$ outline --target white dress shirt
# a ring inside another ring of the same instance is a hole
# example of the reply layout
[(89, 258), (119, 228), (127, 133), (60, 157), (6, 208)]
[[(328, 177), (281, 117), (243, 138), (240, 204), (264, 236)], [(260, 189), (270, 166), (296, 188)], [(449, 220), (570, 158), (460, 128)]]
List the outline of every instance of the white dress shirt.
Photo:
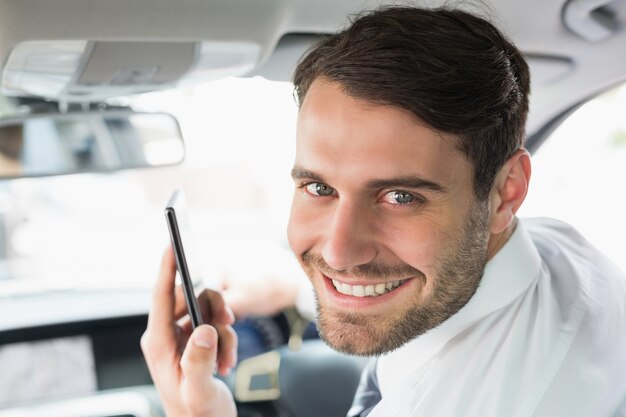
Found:
[(475, 294), (461, 310), (439, 326), (378, 360), (377, 373), (382, 399), (368, 417), (626, 417), (626, 276), (570, 226), (551, 219), (521, 219), (511, 238), (487, 264), (481, 283)]

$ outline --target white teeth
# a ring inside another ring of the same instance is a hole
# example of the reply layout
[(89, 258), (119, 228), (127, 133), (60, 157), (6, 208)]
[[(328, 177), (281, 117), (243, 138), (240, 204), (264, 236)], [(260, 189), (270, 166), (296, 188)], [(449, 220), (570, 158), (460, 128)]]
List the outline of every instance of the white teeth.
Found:
[(358, 297), (362, 297), (365, 295), (365, 291), (363, 286), (359, 285), (352, 287), (353, 293), (353, 295)]
[(368, 285), (365, 286), (361, 285), (357, 285), (353, 286), (333, 280), (331, 281), (339, 293), (359, 297), (373, 297), (381, 295), (391, 291), (399, 286), (407, 280), (400, 280), (391, 282)]

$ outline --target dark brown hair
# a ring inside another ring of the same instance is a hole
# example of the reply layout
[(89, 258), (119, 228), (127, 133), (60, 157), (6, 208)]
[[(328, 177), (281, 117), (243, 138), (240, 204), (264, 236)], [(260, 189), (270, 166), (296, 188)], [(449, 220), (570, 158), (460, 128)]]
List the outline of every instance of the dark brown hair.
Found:
[(326, 38), (303, 57), (296, 69), (294, 81), (298, 103), (302, 103), (312, 82), (319, 77), (340, 83), (348, 95), (375, 103), (395, 106), (409, 111), (438, 131), (451, 134), (459, 138), (458, 147), (474, 165), (474, 192), (481, 201), (488, 197), (496, 175), (507, 159), (522, 147), (528, 110), (529, 76), (528, 67), (519, 50), (487, 20), (463, 11), (444, 8), (426, 9), (393, 6), (372, 11), (357, 17), (347, 29)]

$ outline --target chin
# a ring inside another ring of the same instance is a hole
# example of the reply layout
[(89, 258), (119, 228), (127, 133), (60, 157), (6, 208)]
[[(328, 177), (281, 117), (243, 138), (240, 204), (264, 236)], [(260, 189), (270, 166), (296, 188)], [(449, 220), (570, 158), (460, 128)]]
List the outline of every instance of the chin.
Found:
[(395, 350), (439, 325), (460, 309), (472, 295), (470, 294), (462, 300), (437, 300), (431, 297), (416, 299), (414, 303), (404, 308), (400, 308), (381, 314), (368, 314), (345, 311), (339, 311), (323, 303), (317, 302), (318, 320), (318, 328), (320, 336), (330, 347), (338, 351), (352, 355), (365, 356), (372, 356), (384, 354)]
[(384, 353), (377, 345), (367, 333), (358, 328), (354, 329), (347, 329), (343, 331), (335, 329), (324, 329), (324, 326), (320, 326), (319, 331), (321, 339), (334, 350), (345, 354), (359, 356), (375, 356)]
[(370, 316), (366, 317), (356, 314), (332, 312), (318, 306), (318, 328), (321, 339), (333, 349), (343, 353), (359, 356), (376, 356), (397, 349), (409, 340), (400, 340), (388, 331), (389, 325), (382, 320)]

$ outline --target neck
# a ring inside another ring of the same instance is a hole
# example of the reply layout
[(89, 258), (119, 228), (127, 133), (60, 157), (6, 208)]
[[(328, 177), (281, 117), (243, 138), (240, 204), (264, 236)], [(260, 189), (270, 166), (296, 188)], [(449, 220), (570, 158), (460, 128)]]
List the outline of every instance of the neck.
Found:
[(504, 245), (509, 239), (513, 233), (517, 225), (517, 218), (514, 218), (510, 225), (506, 229), (501, 232), (497, 234), (492, 234), (489, 240), (487, 250), (487, 258), (488, 260), (492, 259), (495, 255)]

